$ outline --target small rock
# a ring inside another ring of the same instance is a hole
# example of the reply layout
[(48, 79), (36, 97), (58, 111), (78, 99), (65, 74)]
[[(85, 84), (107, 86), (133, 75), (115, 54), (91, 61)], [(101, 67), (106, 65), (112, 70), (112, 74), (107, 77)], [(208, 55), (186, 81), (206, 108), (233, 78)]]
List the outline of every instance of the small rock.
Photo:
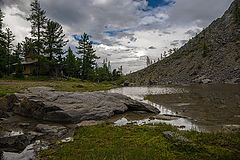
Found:
[(73, 86), (73, 88), (84, 88), (84, 86), (82, 85), (75, 85), (77, 86)]
[(104, 123), (104, 121), (97, 121), (92, 120), (88, 121), (82, 121), (82, 122), (77, 124), (76, 126), (78, 127), (76, 128), (89, 126), (94, 126), (99, 125)]
[(226, 125), (222, 128), (226, 131), (240, 131), (240, 125)]
[(235, 78), (237, 79), (233, 79), (233, 83), (239, 84), (240, 82), (240, 78)]
[(130, 83), (129, 82), (127, 79), (123, 84), (125, 87), (128, 87)]
[(202, 82), (203, 84), (207, 84), (212, 82), (212, 80), (208, 79), (203, 79)]
[(234, 115), (235, 118), (240, 118), (240, 115)]
[(70, 142), (74, 140), (73, 137), (68, 137), (66, 138), (61, 140), (62, 143), (65, 143)]
[(33, 139), (37, 139), (43, 136), (45, 134), (41, 133), (32, 131), (28, 131), (30, 132), (27, 132), (27, 135), (31, 136)]
[(36, 127), (36, 131), (43, 133), (57, 133), (58, 131), (58, 127), (56, 126), (51, 126), (44, 124), (38, 124)]
[(164, 137), (175, 142), (179, 142), (192, 143), (191, 141), (190, 141), (186, 138), (182, 136), (175, 132), (167, 131), (161, 133), (165, 136)]
[(30, 125), (30, 123), (19, 123), (19, 126), (22, 127), (29, 127)]
[(59, 137), (60, 138), (67, 134), (68, 132), (67, 128), (62, 126), (51, 126), (43, 124), (38, 124), (36, 127), (36, 131), (42, 133), (48, 134)]
[(181, 128), (182, 129), (187, 127), (183, 125), (178, 127), (179, 128)]
[(10, 150), (15, 151), (13, 150), (21, 151), (25, 149), (27, 145), (29, 145), (31, 142), (31, 136), (23, 135), (15, 135), (17, 136), (13, 136), (0, 138), (0, 148), (1, 148), (5, 150), (12, 151)]
[(134, 83), (130, 83), (129, 86), (132, 87), (136, 86), (136, 84)]
[(0, 111), (0, 118), (9, 118), (9, 115), (5, 112), (1, 110)]

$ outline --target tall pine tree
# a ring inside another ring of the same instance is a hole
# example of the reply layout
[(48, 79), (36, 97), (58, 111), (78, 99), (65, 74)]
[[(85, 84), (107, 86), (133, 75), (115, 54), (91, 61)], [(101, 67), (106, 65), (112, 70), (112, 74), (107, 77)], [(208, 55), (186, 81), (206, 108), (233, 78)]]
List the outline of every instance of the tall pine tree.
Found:
[(51, 61), (54, 57), (55, 56), (60, 64), (61, 60), (62, 62), (62, 55), (64, 54), (63, 49), (63, 47), (67, 45), (68, 40), (64, 40), (65, 34), (63, 33), (63, 29), (61, 25), (59, 23), (49, 20), (47, 21), (47, 25), (43, 35), (44, 37), (44, 45), (46, 46), (45, 49), (45, 53), (49, 55)]
[(23, 52), (22, 43), (18, 43), (16, 46), (16, 47), (13, 53), (13, 63), (17, 63), (21, 61), (21, 57), (23, 56)]
[(65, 75), (67, 75), (69, 77), (75, 77), (76, 75), (76, 62), (77, 64), (76, 58), (72, 51), (70, 47), (69, 48), (67, 52), (67, 54), (64, 65), (64, 71)]
[(3, 31), (2, 29), (3, 27), (3, 20), (4, 16), (0, 8), (0, 63), (1, 61), (0, 66), (0, 77), (2, 77), (5, 73), (6, 75), (7, 69), (7, 46), (6, 35)]
[(92, 80), (93, 78), (94, 73), (94, 69), (96, 66), (96, 59), (98, 59), (98, 58), (95, 54), (96, 51), (93, 48), (92, 43), (89, 39), (89, 37), (85, 32), (81, 37), (81, 38), (78, 42), (77, 53), (78, 54), (80, 55), (82, 63), (81, 64), (81, 69), (80, 74), (82, 79), (87, 80)]
[(16, 39), (14, 39), (15, 37), (12, 32), (8, 27), (6, 30), (6, 35), (7, 49), (7, 58), (8, 56), (7, 61), (8, 75), (10, 74), (11, 68), (11, 62), (10, 62), (12, 55), (12, 51), (14, 46), (12, 42)]
[(63, 49), (64, 45), (65, 47), (68, 41), (66, 40), (64, 40), (65, 34), (63, 33), (63, 29), (61, 25), (58, 23), (51, 20), (48, 20), (47, 23), (46, 28), (43, 35), (44, 36), (45, 54), (48, 54), (49, 56), (49, 71), (51, 75), (53, 75), (57, 76), (57, 75), (62, 69), (62, 55), (64, 54)]
[(34, 36), (34, 43), (36, 47), (37, 54), (40, 55), (42, 52), (43, 54), (43, 33), (46, 23), (46, 19), (47, 21), (45, 14), (46, 13), (45, 11), (41, 9), (40, 2), (38, 0), (34, 0), (31, 4), (31, 14), (27, 19), (31, 24), (31, 34), (33, 38)]

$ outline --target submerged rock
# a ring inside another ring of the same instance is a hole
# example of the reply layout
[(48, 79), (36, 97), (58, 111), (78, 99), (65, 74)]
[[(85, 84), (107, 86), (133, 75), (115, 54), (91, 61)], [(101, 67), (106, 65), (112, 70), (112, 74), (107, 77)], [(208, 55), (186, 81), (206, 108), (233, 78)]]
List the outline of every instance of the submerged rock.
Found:
[[(158, 114), (159, 110), (150, 105), (138, 102), (126, 96), (119, 94), (115, 93), (95, 92), (86, 93), (76, 92), (58, 92), (53, 90), (55, 89), (48, 87), (35, 87), (27, 89), (23, 92), (14, 94), (4, 98), (4, 101), (0, 100), (0, 108), (2, 110), (1, 103), (9, 102), (4, 106), (4, 110), (12, 110), (15, 114), (40, 120), (44, 120), (53, 122), (66, 123), (77, 123), (88, 120), (100, 120), (109, 118), (116, 114), (120, 114), (129, 111), (144, 111)], [(8, 98), (15, 99), (11, 102)]]

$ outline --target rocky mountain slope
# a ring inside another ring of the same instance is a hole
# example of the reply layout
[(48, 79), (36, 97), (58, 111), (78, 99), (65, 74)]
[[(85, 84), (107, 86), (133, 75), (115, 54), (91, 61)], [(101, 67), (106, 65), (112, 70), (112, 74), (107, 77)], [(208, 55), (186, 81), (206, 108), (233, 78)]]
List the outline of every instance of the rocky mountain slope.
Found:
[(171, 83), (175, 84), (180, 83), (229, 83), (240, 83), (240, 0), (235, 0), (221, 18), (219, 18), (211, 23), (209, 27), (206, 28), (200, 33), (193, 38), (189, 40), (186, 44), (177, 51), (170, 56), (144, 69), (128, 75), (128, 77), (138, 84), (162, 84)]

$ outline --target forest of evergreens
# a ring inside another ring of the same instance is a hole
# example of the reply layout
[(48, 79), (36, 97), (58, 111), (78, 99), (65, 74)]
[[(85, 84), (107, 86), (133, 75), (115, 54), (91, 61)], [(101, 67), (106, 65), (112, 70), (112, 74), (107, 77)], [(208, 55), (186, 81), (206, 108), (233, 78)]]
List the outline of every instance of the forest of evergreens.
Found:
[(36, 0), (31, 3), (31, 14), (26, 18), (31, 24), (31, 37), (25, 37), (24, 41), (15, 45), (14, 44), (15, 37), (10, 28), (4, 29), (3, 18), (4, 20), (4, 14), (0, 9), (0, 77), (9, 77), (13, 76), (17, 78), (23, 78), (24, 64), (23, 62), (28, 58), (34, 62), (29, 75), (37, 76), (62, 77), (70, 77), (79, 78), (83, 80), (98, 81), (110, 81), (119, 79), (122, 75), (122, 66), (112, 71), (110, 61), (104, 58), (102, 65), (98, 67), (96, 60), (100, 58), (96, 56), (96, 52), (93, 48), (92, 41), (90, 41), (89, 36), (85, 32), (78, 41), (78, 46), (75, 47), (76, 55), (70, 47), (66, 51), (68, 40), (66, 40), (62, 25), (46, 17), (46, 11), (42, 9), (38, 0)]

